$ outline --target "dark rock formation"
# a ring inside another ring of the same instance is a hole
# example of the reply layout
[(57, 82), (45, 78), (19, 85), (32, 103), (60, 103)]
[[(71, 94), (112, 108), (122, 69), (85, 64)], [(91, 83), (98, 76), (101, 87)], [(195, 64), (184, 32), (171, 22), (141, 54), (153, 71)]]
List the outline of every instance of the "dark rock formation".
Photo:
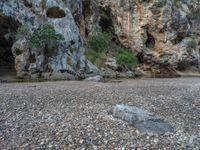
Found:
[(163, 134), (167, 132), (174, 132), (174, 131), (173, 127), (161, 119), (143, 109), (136, 107), (132, 107), (125, 105), (117, 105), (112, 108), (111, 113), (115, 118), (118, 118), (128, 122), (128, 123), (132, 125), (138, 129), (142, 132), (159, 134)]

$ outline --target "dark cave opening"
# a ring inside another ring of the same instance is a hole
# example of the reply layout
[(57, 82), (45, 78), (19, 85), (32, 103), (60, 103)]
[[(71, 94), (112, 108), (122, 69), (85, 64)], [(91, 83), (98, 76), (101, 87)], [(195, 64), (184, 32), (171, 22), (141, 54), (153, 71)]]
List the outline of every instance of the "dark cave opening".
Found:
[(155, 47), (155, 39), (147, 30), (147, 38), (146, 43), (145, 43), (147, 48), (152, 49)]
[(90, 8), (91, 6), (91, 0), (86, 0), (88, 1), (84, 1), (82, 2), (83, 8), (83, 10), (82, 10), (85, 23), (85, 31), (84, 32), (86, 33), (84, 33), (86, 37), (87, 37), (89, 33), (88, 24), (89, 23), (90, 23), (91, 16), (93, 15), (92, 9)]
[(48, 9), (46, 15), (48, 16), (46, 17), (53, 18), (64, 18), (66, 15), (64, 11), (65, 10), (60, 9), (62, 8), (56, 7), (52, 7)]
[(101, 16), (99, 24), (103, 32), (114, 32), (114, 27), (111, 14), (111, 9), (109, 8), (101, 8), (100, 11), (100, 16)]
[(182, 33), (178, 32), (177, 35), (177, 37), (173, 40), (172, 41), (173, 44), (179, 44), (186, 36), (187, 38), (187, 34), (186, 33)]
[(12, 53), (11, 49), (15, 40), (15, 35), (17, 30), (20, 25), (20, 23), (13, 18), (6, 16), (4, 16), (0, 15), (0, 51), (0, 77), (6, 77), (10, 75), (15, 75), (14, 62), (14, 57)]
[(110, 48), (109, 53), (114, 56), (116, 55), (116, 50), (120, 48), (118, 47), (123, 47), (123, 46), (120, 41), (118, 37), (115, 33), (114, 24), (112, 18), (113, 17), (112, 14), (111, 9), (108, 7), (100, 7), (100, 19), (99, 24), (101, 28), (102, 32), (104, 32), (108, 33), (112, 35), (112, 39)]

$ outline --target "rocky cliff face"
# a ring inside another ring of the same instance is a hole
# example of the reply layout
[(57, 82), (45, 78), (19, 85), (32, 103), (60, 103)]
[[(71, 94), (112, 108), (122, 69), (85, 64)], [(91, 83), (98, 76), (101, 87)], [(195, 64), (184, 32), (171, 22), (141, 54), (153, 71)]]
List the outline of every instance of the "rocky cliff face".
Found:
[(149, 70), (156, 73), (162, 73), (163, 69), (168, 71), (166, 73), (175, 69), (185, 69), (189, 67), (194, 66), (198, 68), (199, 64), (199, 30), (200, 27), (198, 25), (200, 21), (199, 14), (200, 16), (200, 1), (192, 0), (142, 0), (131, 0), (127, 1), (119, 0), (99, 0), (102, 7), (107, 8), (111, 10), (111, 17), (114, 25), (115, 31), (119, 39), (124, 46), (131, 48), (133, 52), (137, 53), (139, 57), (141, 62), (144, 63), (143, 70)]
[[(64, 0), (66, 1), (58, 0), (57, 1), (51, 0), (42, 1), (40, 0), (4, 0), (0, 2), (0, 11), (1, 29), (3, 33), (1, 36), (1, 43), (8, 42), (7, 47), (7, 52), (12, 46), (12, 51), (14, 58), (15, 68), (19, 77), (30, 76), (48, 76), (54, 74), (62, 73), (74, 75), (79, 75), (82, 73), (89, 73), (97, 71), (97, 68), (90, 63), (85, 57), (84, 53), (83, 40), (80, 34), (79, 28), (76, 23), (80, 20), (80, 25), (83, 20), (81, 17), (83, 16), (82, 9), (82, 1), (78, 0), (72, 2), (72, 1)], [(62, 34), (64, 38), (64, 42), (60, 42), (58, 50), (51, 57), (47, 57), (44, 51), (44, 49), (40, 48), (36, 49), (32, 49), (28, 47), (26, 38), (21, 38), (15, 42), (15, 36), (17, 28), (22, 25), (27, 25), (30, 32), (31, 32), (45, 22), (49, 24), (55, 28), (56, 32)], [(5, 49), (5, 46), (1, 45), (1, 49)], [(41, 5), (46, 5), (43, 9)], [(4, 55), (3, 50), (0, 54)], [(76, 19), (78, 15), (81, 18)]]
[[(23, 77), (27, 75), (36, 77), (41, 76), (49, 78), (49, 76), (56, 74), (73, 75), (81, 76), (80, 74), (94, 73), (98, 72), (97, 68), (88, 61), (84, 54), (84, 42), (83, 38), (90, 34), (94, 34), (101, 27), (106, 27), (102, 24), (100, 9), (107, 10), (109, 16), (115, 33), (120, 41), (125, 47), (129, 48), (138, 55), (140, 62), (144, 64), (142, 68), (146, 71), (149, 71), (158, 74), (169, 73), (173, 73), (177, 70), (183, 70), (189, 68), (198, 69), (200, 62), (199, 46), (200, 40), (200, 28), (198, 25), (200, 21), (200, 12), (199, 10), (200, 2), (195, 0), (136, 0), (77, 0), (46, 0), (45, 8), (40, 7), (43, 0), (2, 0), (0, 3), (0, 29), (1, 33), (0, 40), (0, 57), (1, 63), (14, 62), (16, 71), (19, 77)], [(28, 47), (26, 38), (21, 38), (16, 41), (15, 34), (19, 26), (26, 24), (31, 32), (45, 22), (50, 24), (55, 27), (56, 32), (63, 35), (64, 41), (59, 43), (59, 47), (56, 53), (50, 57), (47, 57), (43, 49), (32, 49)], [(10, 53), (9, 49), (12, 49), (13, 57)]]

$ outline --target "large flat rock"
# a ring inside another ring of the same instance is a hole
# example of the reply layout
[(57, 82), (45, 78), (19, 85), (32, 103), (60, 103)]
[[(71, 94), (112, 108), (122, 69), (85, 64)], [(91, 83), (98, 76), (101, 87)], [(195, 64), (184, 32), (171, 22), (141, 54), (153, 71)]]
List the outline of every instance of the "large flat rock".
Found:
[(172, 126), (163, 120), (151, 113), (141, 108), (136, 107), (134, 106), (130, 106), (122, 104), (118, 104), (112, 108), (111, 113), (115, 118), (118, 118), (127, 122), (137, 128), (142, 132), (152, 133), (159, 134), (163, 134), (167, 132), (174, 132), (174, 130)]

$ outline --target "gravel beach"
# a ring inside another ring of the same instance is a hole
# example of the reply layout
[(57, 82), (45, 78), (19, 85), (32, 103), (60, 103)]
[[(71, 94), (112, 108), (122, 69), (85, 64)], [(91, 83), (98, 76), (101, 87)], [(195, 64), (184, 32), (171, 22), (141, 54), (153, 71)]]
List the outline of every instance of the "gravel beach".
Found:
[[(40, 150), (51, 149), (97, 149), (108, 150), (143, 149), (155, 149), (178, 150), (180, 149), (195, 150), (200, 150), (200, 78), (179, 78), (175, 79), (150, 79), (128, 80), (118, 83), (103, 83), (80, 81), (49, 82), (35, 83), (5, 83), (0, 84), (0, 150), (15, 149), (19, 149), (32, 150), (36, 149)], [(175, 133), (168, 133), (160, 135), (155, 134), (143, 133), (133, 126), (124, 121), (115, 118), (109, 114), (109, 110), (116, 104), (124, 104), (137, 107), (142, 108), (158, 116), (175, 128)]]

